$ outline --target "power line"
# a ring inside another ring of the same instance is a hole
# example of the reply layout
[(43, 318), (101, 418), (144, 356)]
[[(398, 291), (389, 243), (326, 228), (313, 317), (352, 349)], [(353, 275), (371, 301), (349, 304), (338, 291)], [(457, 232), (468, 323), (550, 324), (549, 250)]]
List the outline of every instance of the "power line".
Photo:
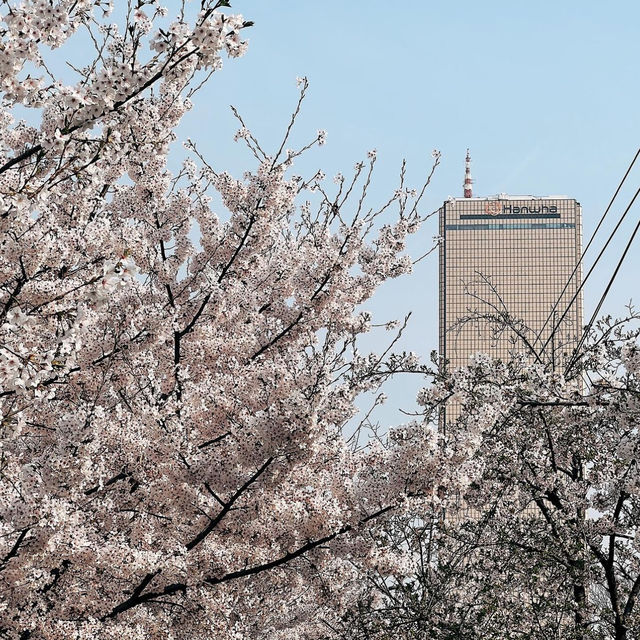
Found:
[(550, 335), (542, 347), (540, 353), (541, 355), (548, 345), (557, 330), (563, 321), (570, 309), (582, 290), (586, 282), (593, 272), (599, 261), (624, 220), (629, 211), (640, 193), (640, 187), (634, 195), (621, 217), (613, 231), (612, 231), (586, 276), (580, 284), (571, 300), (568, 304), (557, 323), (555, 323)]
[[(574, 350), (574, 353), (565, 370), (565, 375), (569, 372), (572, 366), (576, 363), (579, 358), (579, 351), (583, 344), (596, 318), (599, 313), (603, 303), (611, 288), (616, 277), (640, 227), (640, 219), (639, 219), (620, 259), (608, 284), (604, 291), (592, 316), (589, 322), (585, 327), (580, 340)], [(636, 192), (636, 196), (640, 193), (640, 189)]]
[[(554, 315), (566, 291), (578, 270), (586, 254), (594, 240), (607, 215), (640, 154), (640, 147), (636, 153), (619, 184), (593, 233), (592, 234), (588, 243), (581, 255), (571, 274), (566, 282), (562, 291), (556, 301), (552, 309), (533, 343), (533, 348), (540, 341), (544, 330), (551, 319)], [(551, 335), (540, 351), (540, 355), (542, 355), (552, 336), (560, 325), (554, 322), (553, 330), (551, 331)], [(578, 291), (568, 306), (569, 309), (577, 297)], [(595, 266), (600, 257), (601, 253), (596, 260)], [(561, 322), (567, 312), (565, 312), (560, 321)]]

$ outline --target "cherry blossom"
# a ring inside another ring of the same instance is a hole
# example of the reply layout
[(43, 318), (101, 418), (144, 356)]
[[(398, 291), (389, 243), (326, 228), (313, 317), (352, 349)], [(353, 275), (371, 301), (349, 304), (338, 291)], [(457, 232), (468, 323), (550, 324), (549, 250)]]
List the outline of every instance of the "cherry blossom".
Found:
[[(377, 391), (392, 374), (423, 371), (412, 354), (361, 355), (357, 339), (372, 326), (361, 309), (382, 282), (411, 271), (404, 243), (419, 228), (421, 190), (376, 206), (367, 193), (375, 158), (359, 164), (354, 177), (330, 190), (321, 171), (307, 178), (290, 174), (298, 155), (325, 142), (322, 130), (304, 147), (287, 152), (289, 129), (278, 151), (266, 153), (241, 121), (241, 138), (255, 163), (241, 177), (234, 176), (200, 154), (196, 142), (186, 144), (191, 156), (175, 176), (167, 167), (169, 149), (197, 86), (228, 59), (244, 55), (246, 19), (226, 12), (229, 2), (203, 0), (197, 12), (170, 15), (154, 0), (127, 3), (124, 27), (108, 21), (113, 5), (105, 0), (25, 0), (5, 4), (1, 49), (0, 226), (0, 636), (14, 639), (282, 638), (323, 637), (361, 588), (355, 567), (375, 564), (390, 572), (403, 558), (371, 546), (369, 535), (412, 501), (429, 501), (448, 472), (435, 455), (437, 434), (414, 426), (402, 428), (388, 446), (356, 447), (342, 433), (357, 413), (356, 398)], [(97, 48), (77, 65), (78, 81), (70, 85), (51, 77), (46, 55), (82, 31)], [(211, 208), (214, 190), (224, 205), (221, 214)], [(34, 114), (27, 123), (14, 119), (26, 107)], [(397, 201), (399, 213), (394, 220), (389, 204)]]
[(336, 628), (336, 637), (365, 638), (414, 637), (515, 639), (629, 640), (640, 636), (640, 552), (638, 534), (640, 524), (639, 421), (639, 316), (632, 310), (628, 318), (605, 318), (598, 323), (579, 353), (562, 368), (538, 362), (523, 344), (507, 363), (479, 353), (468, 367), (442, 374), (440, 381), (419, 393), (426, 424), (436, 425), (441, 408), (454, 401), (461, 406), (459, 419), (439, 424), (441, 456), (468, 479), (460, 480), (461, 491), (449, 482), (438, 487), (441, 511), (434, 509), (434, 500), (418, 511), (398, 513), (378, 533), (377, 544), (405, 554), (403, 562), (411, 567), (393, 574), (367, 566), (369, 585)]

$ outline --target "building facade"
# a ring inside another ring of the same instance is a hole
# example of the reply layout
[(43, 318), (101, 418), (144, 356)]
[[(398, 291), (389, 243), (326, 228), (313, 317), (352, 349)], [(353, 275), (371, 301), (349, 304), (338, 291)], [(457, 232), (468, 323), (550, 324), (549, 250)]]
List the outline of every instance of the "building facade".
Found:
[[(505, 360), (512, 352), (536, 352), (542, 360), (552, 366), (563, 363), (570, 357), (582, 331), (582, 298), (580, 293), (572, 303), (581, 282), (581, 207), (575, 199), (562, 196), (539, 197), (502, 195), (488, 198), (471, 197), (470, 183), (464, 198), (451, 198), (439, 209), (439, 234), (441, 239), (439, 261), (439, 299), (440, 353), (449, 370), (466, 365), (471, 355), (480, 352)], [(449, 411), (448, 420), (457, 412)]]

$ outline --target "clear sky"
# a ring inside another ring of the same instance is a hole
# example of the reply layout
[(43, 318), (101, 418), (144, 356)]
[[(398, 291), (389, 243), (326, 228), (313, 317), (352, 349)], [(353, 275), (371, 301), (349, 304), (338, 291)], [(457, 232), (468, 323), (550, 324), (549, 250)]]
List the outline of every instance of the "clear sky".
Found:
[[(638, 81), (640, 2), (629, 0), (606, 3), (589, 0), (518, 2), (504, 0), (440, 2), (361, 0), (344, 1), (278, 0), (232, 0), (233, 10), (256, 22), (247, 33), (251, 43), (246, 57), (228, 62), (198, 97), (196, 109), (182, 123), (181, 135), (195, 137), (214, 165), (240, 173), (252, 161), (231, 138), (236, 129), (227, 105), (234, 104), (267, 148), (276, 144), (297, 97), (295, 78), (304, 75), (310, 79), (310, 91), (298, 129), (299, 141), (309, 138), (319, 129), (328, 130), (328, 143), (311, 156), (309, 166), (321, 168), (330, 176), (339, 171), (346, 172), (373, 147), (378, 150), (378, 171), (374, 194), (381, 199), (395, 188), (400, 160), (407, 158), (409, 181), (417, 185), (430, 164), (433, 147), (444, 154), (423, 210), (435, 210), (448, 195), (462, 196), (465, 148), (471, 147), (474, 195), (510, 194), (567, 195), (582, 203), (586, 243), (639, 144), (640, 110)], [(370, 306), (377, 320), (384, 321), (414, 311), (403, 345), (425, 357), (437, 346), (437, 262), (435, 254), (417, 265), (413, 275), (387, 284)], [(639, 237), (603, 309), (610, 314), (622, 314), (627, 301), (635, 297), (640, 274), (640, 241)], [(585, 291), (585, 317), (589, 317), (639, 216), (636, 208)], [(417, 380), (393, 385), (394, 400), (385, 412), (384, 420), (397, 421), (392, 411), (395, 406), (410, 407)], [(433, 217), (412, 242), (411, 251), (417, 256), (429, 247), (438, 228)], [(640, 165), (610, 215), (613, 224), (640, 180)], [(596, 253), (585, 257), (587, 267)]]
[[(228, 105), (235, 105), (266, 150), (277, 148), (297, 98), (296, 77), (307, 76), (311, 85), (291, 148), (314, 137), (318, 129), (328, 130), (327, 144), (308, 155), (302, 169), (309, 173), (321, 168), (328, 176), (348, 172), (375, 147), (378, 158), (372, 203), (384, 201), (396, 188), (401, 160), (408, 160), (408, 184), (417, 187), (430, 168), (434, 147), (442, 151), (442, 160), (423, 204), (423, 213), (434, 212), (449, 195), (461, 196), (466, 148), (471, 148), (474, 195), (517, 194), (568, 195), (583, 205), (583, 233), (586, 244), (640, 143), (640, 85), (638, 81), (640, 2), (636, 0), (483, 0), (394, 0), (231, 0), (232, 10), (256, 24), (245, 32), (251, 44), (245, 57), (229, 61), (194, 98), (195, 106), (178, 128), (180, 140), (192, 137), (213, 166), (240, 176), (256, 162), (232, 137), (238, 128)], [(379, 324), (414, 312), (400, 348), (414, 351), (425, 359), (437, 345), (438, 272), (436, 252), (415, 266), (413, 275), (386, 283), (368, 306)], [(640, 215), (639, 201), (585, 287), (585, 319), (589, 318)], [(637, 303), (640, 278), (640, 240), (638, 236), (601, 312), (622, 316), (630, 299)], [(404, 420), (396, 408), (411, 409), (422, 380), (399, 380), (387, 390), (391, 401), (379, 415), (387, 425)], [(68, 83), (78, 78), (63, 60), (82, 65), (87, 45), (80, 35), (47, 57), (51, 67)], [(585, 273), (640, 182), (639, 161), (591, 250), (585, 257)], [(432, 246), (438, 223), (433, 216), (410, 242), (409, 253), (418, 257)], [(366, 346), (383, 349), (390, 334), (372, 334)], [(185, 152), (176, 143), (171, 168), (177, 168)], [(124, 0), (116, 0), (115, 19), (121, 23)], [(172, 16), (179, 0), (165, 0)]]
[[(213, 165), (239, 176), (255, 162), (232, 137), (238, 127), (228, 108), (233, 103), (266, 149), (276, 149), (297, 98), (296, 77), (307, 76), (311, 86), (296, 135), (297, 142), (306, 141), (320, 129), (328, 130), (328, 143), (307, 157), (306, 169), (345, 174), (374, 147), (378, 153), (378, 168), (372, 195), (381, 202), (395, 189), (401, 160), (407, 159), (409, 183), (417, 186), (430, 167), (432, 148), (444, 154), (422, 209), (425, 214), (436, 209), (450, 195), (461, 196), (466, 147), (471, 148), (475, 195), (484, 196), (500, 193), (546, 195), (563, 194), (577, 199), (583, 206), (583, 228), (586, 243), (639, 144), (640, 119), (638, 77), (640, 4), (637, 0), (594, 1), (430, 0), (381, 1), (377, 0), (231, 0), (233, 10), (256, 24), (245, 32), (251, 42), (245, 58), (228, 61), (195, 98), (195, 106), (178, 129), (181, 139), (192, 137)], [(368, 307), (380, 323), (414, 312), (401, 347), (427, 357), (437, 346), (437, 259), (435, 253), (417, 265), (412, 275), (386, 284)], [(585, 289), (585, 318), (589, 317), (635, 224), (640, 210), (636, 207)], [(615, 315), (624, 313), (624, 305), (635, 298), (640, 275), (640, 242), (638, 238), (602, 311)], [(411, 408), (420, 380), (400, 380), (388, 390), (392, 400), (379, 416), (386, 424), (403, 421), (396, 408)], [(431, 246), (438, 227), (434, 216), (412, 240), (409, 252), (418, 257)], [(640, 162), (610, 216), (609, 231), (640, 181)], [(62, 48), (61, 55), (81, 60), (81, 44)], [(371, 337), (367, 346), (381, 348), (389, 334)], [(587, 269), (598, 249), (585, 256)], [(607, 234), (602, 234), (595, 244), (599, 250)], [(176, 145), (177, 159), (183, 154)]]
[[(347, 171), (372, 148), (377, 148), (379, 160), (375, 194), (381, 199), (395, 187), (400, 160), (407, 158), (410, 182), (417, 184), (430, 163), (433, 147), (444, 154), (423, 210), (435, 210), (448, 195), (462, 196), (465, 148), (471, 147), (475, 195), (484, 196), (498, 193), (547, 195), (564, 193), (582, 203), (585, 244), (639, 144), (640, 110), (638, 77), (640, 4), (634, 0), (606, 3), (590, 0), (518, 2), (504, 0), (440, 2), (419, 1), (233, 0), (233, 10), (252, 20), (249, 51), (243, 59), (228, 62), (198, 98), (198, 106), (183, 123), (182, 134), (196, 137), (214, 164), (240, 172), (251, 161), (231, 139), (236, 128), (226, 105), (234, 104), (266, 147), (275, 145), (296, 99), (295, 77), (305, 75), (312, 84), (298, 129), (300, 141), (326, 128), (329, 142), (311, 156), (311, 163), (330, 175)], [(437, 345), (437, 262), (435, 254), (417, 265), (413, 275), (387, 284), (370, 306), (377, 320), (384, 321), (414, 311), (403, 346), (426, 357)], [(589, 317), (639, 216), (637, 207), (585, 290), (585, 317)], [(640, 274), (640, 241), (639, 237), (603, 309), (610, 314), (622, 314), (628, 300), (635, 298)], [(416, 381), (400, 383), (384, 419), (394, 421), (392, 407), (410, 406)], [(437, 230), (435, 218), (430, 220), (412, 242), (411, 251), (417, 256), (429, 246)], [(612, 225), (640, 181), (640, 165), (610, 215)], [(595, 252), (584, 258), (589, 267)]]

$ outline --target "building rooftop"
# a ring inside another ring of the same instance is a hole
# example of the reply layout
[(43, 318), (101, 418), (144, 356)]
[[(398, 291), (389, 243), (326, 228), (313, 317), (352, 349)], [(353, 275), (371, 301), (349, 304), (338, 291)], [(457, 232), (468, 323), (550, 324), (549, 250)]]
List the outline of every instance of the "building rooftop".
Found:
[(544, 196), (526, 195), (513, 195), (501, 193), (495, 195), (480, 197), (475, 196), (471, 197), (457, 197), (449, 196), (447, 199), (448, 202), (457, 201), (476, 201), (499, 200), (547, 200), (551, 199), (558, 200), (564, 199), (571, 200), (576, 200), (566, 195), (548, 195)]

